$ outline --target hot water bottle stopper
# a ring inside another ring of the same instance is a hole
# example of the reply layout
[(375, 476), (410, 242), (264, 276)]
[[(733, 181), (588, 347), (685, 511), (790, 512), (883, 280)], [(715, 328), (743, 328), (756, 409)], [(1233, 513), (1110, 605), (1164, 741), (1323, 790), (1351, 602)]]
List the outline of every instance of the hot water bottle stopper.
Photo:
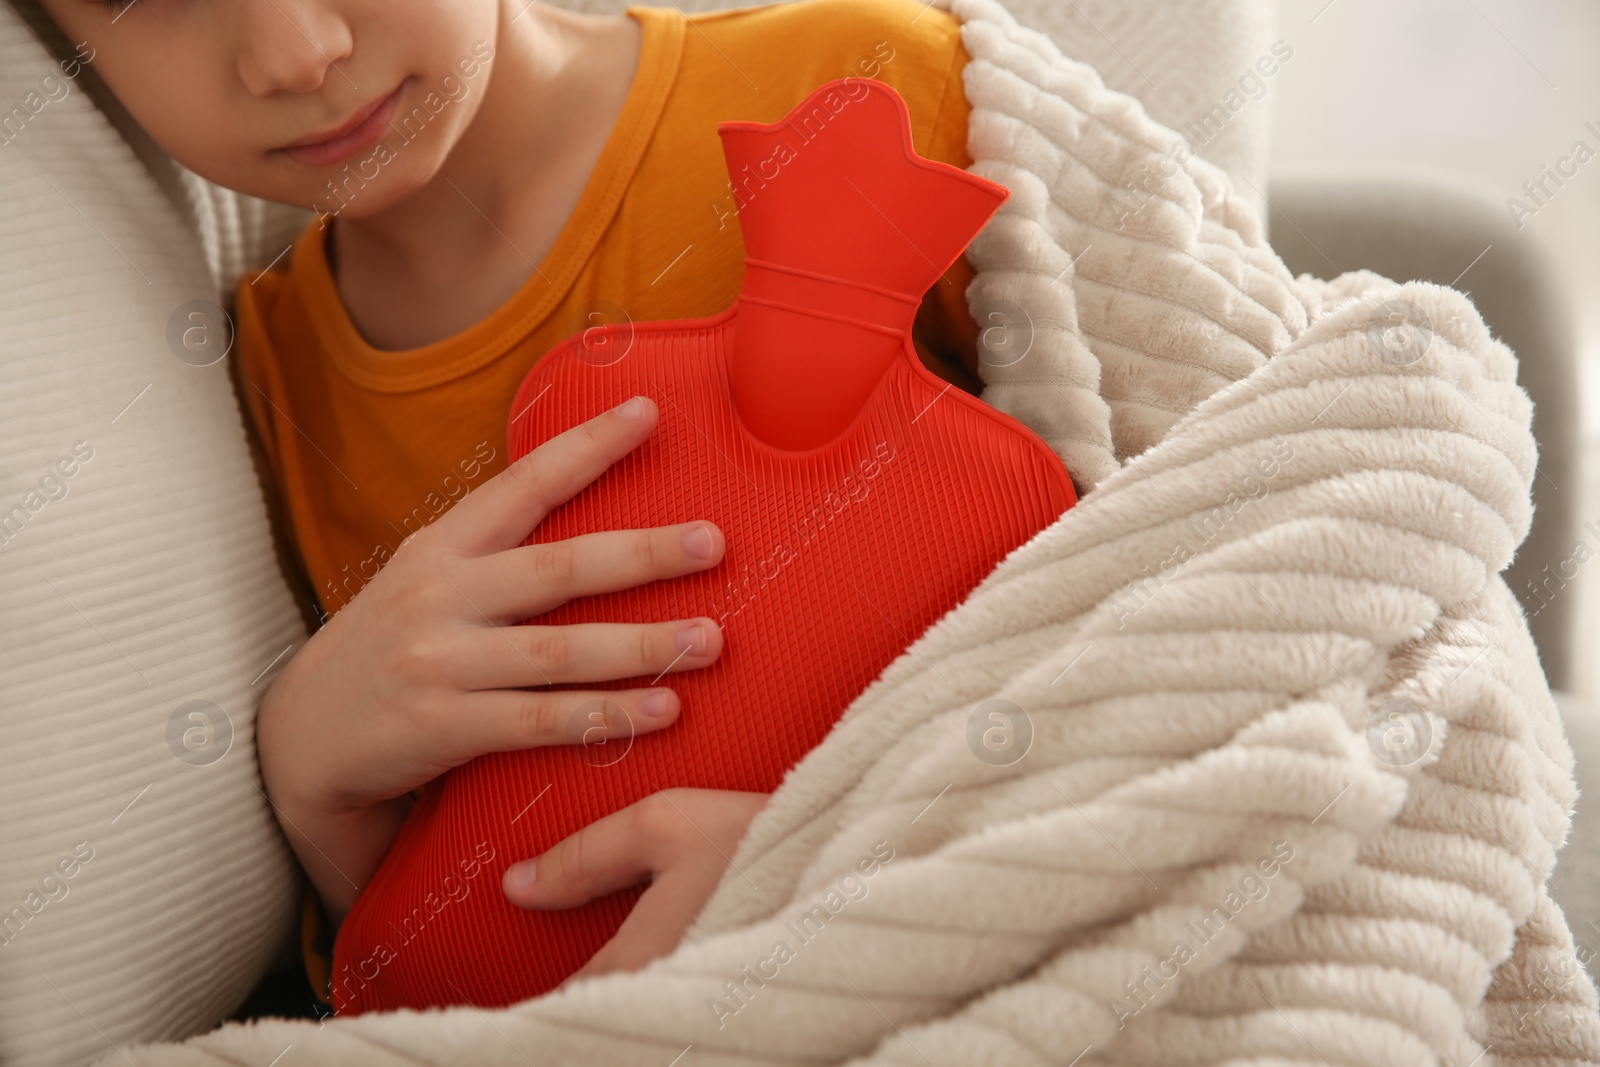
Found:
[[(910, 339), (919, 303), (1009, 195), (1001, 185), (914, 153), (905, 101), (882, 82), (851, 78), (822, 85), (781, 122), (719, 124), (747, 257), (737, 302), (713, 318), (596, 326), (560, 343), (531, 368), (507, 416), (510, 460), (637, 394), (652, 396), (661, 412), (654, 435), (541, 523), (529, 545), (592, 532), (711, 520), (726, 534), (726, 558), (713, 570), (562, 604), (537, 623), (654, 622), (709, 615), (723, 628), (724, 650), (713, 666), (662, 677), (681, 697), (680, 721), (658, 733), (482, 756), (430, 783), (336, 937), (332, 981), (338, 1014), (459, 1004), (502, 1007), (548, 991), (579, 968), (616, 932), (643, 889), (619, 891), (566, 911), (525, 911), (505, 901), (500, 876), (510, 864), (538, 855), (579, 829), (658, 790), (681, 787), (769, 792), (820, 742), (856, 697), (1005, 558), (1076, 502), (1061, 460), (1028, 428), (926, 370)], [(566, 688), (613, 690), (653, 684), (636, 678)]]

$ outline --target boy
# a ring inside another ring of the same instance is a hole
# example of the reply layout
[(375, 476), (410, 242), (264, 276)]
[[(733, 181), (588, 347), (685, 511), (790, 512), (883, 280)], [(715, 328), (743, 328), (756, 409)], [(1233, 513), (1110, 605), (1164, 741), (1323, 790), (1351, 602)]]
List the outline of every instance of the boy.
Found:
[[(846, 76), (880, 78), (904, 97), (922, 156), (966, 167), (965, 57), (955, 19), (912, 0), (815, 0), (687, 17), (676, 8), (631, 7), (623, 17), (585, 16), (522, 0), (41, 0), (70, 38), (96, 48), (95, 71), (162, 148), (203, 178), (246, 193), (318, 212), (292, 248), (264, 273), (239, 280), (237, 299), (240, 385), (298, 555), (328, 623), (291, 661), (261, 706), (257, 749), (269, 795), (328, 916), (336, 924), (364, 885), (405, 817), (405, 792), (497, 746), (561, 742), (503, 732), (469, 737), (471, 716), (553, 722), (554, 706), (534, 705), (525, 687), (696, 668), (716, 660), (721, 635), (710, 622), (568, 628), (564, 636), (511, 625), (548, 609), (552, 598), (508, 590), (509, 560), (541, 509), (510, 504), (510, 490), (486, 492), (504, 470), (504, 428), (512, 395), (529, 366), (561, 338), (600, 323), (709, 316), (732, 304), (743, 272), (734, 191), (715, 126), (729, 119), (775, 122), (819, 84)], [(570, 559), (564, 597), (716, 565), (721, 533), (709, 525), (594, 537), (589, 552)], [(971, 272), (963, 259), (929, 292), (917, 321), (917, 349), (931, 370), (971, 392), (978, 389), (976, 329), (965, 310)], [(648, 404), (636, 434), (621, 422), (588, 433), (612, 436), (592, 449), (544, 452), (540, 476), (551, 480), (544, 506), (596, 476), (594, 448), (613, 458), (647, 433), (655, 412)], [(616, 953), (613, 966), (670, 950), (715, 884), (712, 875), (669, 907), (646, 908), (647, 894), (624, 932), (649, 947)], [(504, 892), (523, 906), (562, 906), (544, 860), (511, 866)], [(632, 715), (626, 729), (658, 729), (671, 723), (676, 701), (669, 689), (607, 693)], [(729, 852), (760, 803), (701, 797)], [(655, 544), (653, 568), (629, 567), (626, 545)], [(564, 674), (534, 666), (555, 646), (567, 653)], [(428, 596), (442, 578), (472, 610)], [(308, 968), (322, 994), (327, 964), (308, 949)], [(629, 661), (615, 650), (654, 647)], [(565, 456), (565, 480), (548, 473)]]

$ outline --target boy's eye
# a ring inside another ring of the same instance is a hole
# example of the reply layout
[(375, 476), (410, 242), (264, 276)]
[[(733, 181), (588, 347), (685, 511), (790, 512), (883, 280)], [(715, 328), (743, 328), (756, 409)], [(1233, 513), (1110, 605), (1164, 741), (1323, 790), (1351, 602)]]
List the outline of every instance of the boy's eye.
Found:
[(120, 12), (132, 6), (138, 0), (102, 0), (103, 5), (109, 10)]

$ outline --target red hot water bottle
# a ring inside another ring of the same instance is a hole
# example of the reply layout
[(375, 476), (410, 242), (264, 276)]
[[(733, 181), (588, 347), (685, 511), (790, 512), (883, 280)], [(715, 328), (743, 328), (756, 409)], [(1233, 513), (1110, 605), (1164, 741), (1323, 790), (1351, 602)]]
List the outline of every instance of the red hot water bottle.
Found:
[[(339, 1014), (464, 1003), (503, 1007), (549, 990), (581, 966), (614, 934), (643, 890), (620, 891), (566, 912), (525, 911), (505, 901), (499, 879), (507, 866), (660, 789), (684, 787), (771, 792), (880, 673), (1011, 553), (1076, 503), (1068, 473), (1050, 449), (1023, 425), (927, 371), (909, 339), (920, 301), (1004, 201), (1006, 189), (958, 168), (915, 155), (904, 100), (880, 82), (849, 79), (821, 86), (779, 124), (728, 122), (717, 127), (738, 196), (747, 259), (740, 294), (732, 308), (708, 319), (597, 326), (554, 347), (527, 374), (508, 417), (510, 459), (639, 393), (654, 398), (661, 414), (654, 435), (545, 520), (527, 543), (551, 542), (590, 532), (710, 520), (726, 533), (726, 558), (709, 571), (568, 603), (536, 620), (542, 624), (664, 621), (705, 615), (724, 628), (724, 650), (712, 667), (663, 677), (681, 696), (681, 719), (663, 731), (603, 742), (485, 755), (431, 782), (338, 934), (332, 990)], [(622, 689), (652, 684), (648, 677), (571, 688)]]

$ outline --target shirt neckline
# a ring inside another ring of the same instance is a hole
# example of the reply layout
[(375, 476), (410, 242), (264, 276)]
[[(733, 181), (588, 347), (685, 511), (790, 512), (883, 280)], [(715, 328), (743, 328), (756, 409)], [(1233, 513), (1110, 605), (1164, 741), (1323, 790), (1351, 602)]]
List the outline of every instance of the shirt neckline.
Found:
[(311, 321), (332, 364), (354, 383), (377, 392), (413, 392), (459, 378), (493, 361), (548, 317), (570, 289), (614, 215), (658, 123), (680, 63), (687, 19), (677, 9), (629, 6), (624, 13), (641, 24), (641, 47), (637, 71), (620, 113), (574, 209), (547, 254), (516, 292), (489, 316), (461, 332), (417, 348), (384, 351), (370, 345), (351, 321), (329, 267), (325, 242), (328, 229), (314, 219), (296, 240), (290, 273), (298, 272), (305, 284), (300, 286)]

